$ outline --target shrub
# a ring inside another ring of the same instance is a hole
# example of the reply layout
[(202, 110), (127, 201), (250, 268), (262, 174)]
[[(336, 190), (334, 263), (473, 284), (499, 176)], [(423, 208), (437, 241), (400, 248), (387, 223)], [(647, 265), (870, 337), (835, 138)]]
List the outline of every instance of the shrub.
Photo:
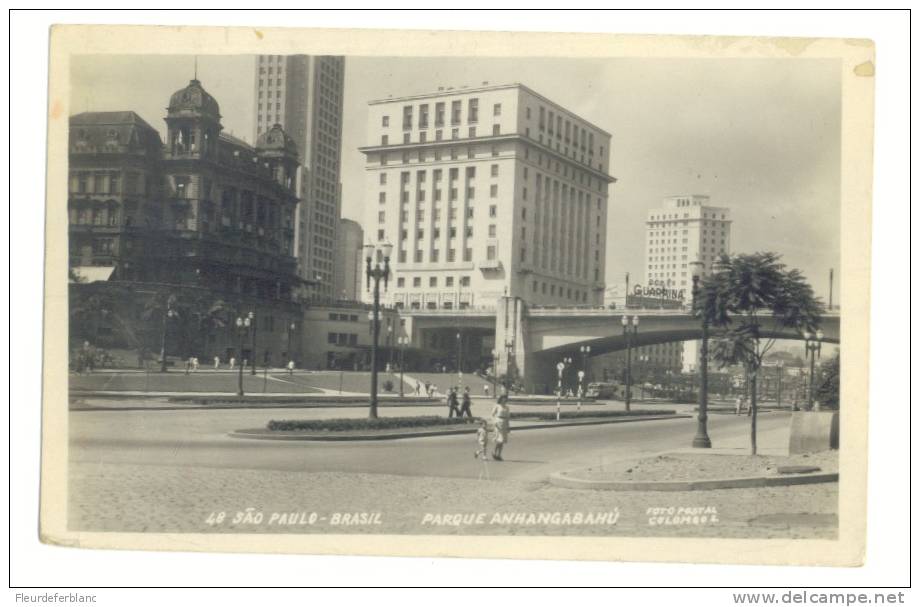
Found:
[[(567, 419), (585, 419), (619, 417), (641, 416), (654, 415), (671, 415), (675, 414), (675, 410), (635, 410), (627, 411), (623, 410), (605, 411), (575, 411), (567, 410), (561, 412), (561, 417)], [(516, 413), (512, 412), (511, 419), (525, 419), (545, 421), (552, 421), (556, 419), (556, 415), (555, 410), (551, 411), (531, 413), (523, 412)]]
[(318, 419), (314, 420), (271, 420), (267, 426), (268, 430), (274, 431), (340, 432), (345, 431), (435, 427), (476, 423), (477, 419), (469, 419), (449, 418), (438, 416), (417, 416), (413, 417), (353, 418)]
[(394, 388), (394, 383), (390, 380), (386, 380), (383, 384), (383, 390), (387, 392), (392, 392)]

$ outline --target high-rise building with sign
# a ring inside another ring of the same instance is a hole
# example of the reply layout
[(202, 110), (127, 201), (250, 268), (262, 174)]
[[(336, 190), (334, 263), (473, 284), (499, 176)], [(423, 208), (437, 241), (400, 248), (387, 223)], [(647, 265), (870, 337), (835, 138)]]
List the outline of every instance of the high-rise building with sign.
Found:
[(303, 280), (316, 284), (312, 293), (335, 297), (336, 247), (338, 225), (341, 214), (341, 142), (344, 84), (344, 58), (335, 56), (279, 55), (259, 55), (256, 60), (254, 77), (255, 101), (254, 140), (278, 123), (296, 142), (304, 167), (299, 190), (302, 198), (296, 219), (297, 233), (295, 252), (298, 262), (298, 273)]
[[(647, 285), (668, 288), (684, 292), (684, 296), (689, 303), (692, 289), (692, 262), (701, 261), (705, 272), (711, 271), (713, 262), (723, 253), (730, 253), (731, 218), (729, 208), (709, 206), (710, 196), (688, 194), (665, 198), (661, 207), (649, 210), (646, 225), (646, 256), (645, 273)], [(683, 370), (689, 371), (696, 367), (697, 342), (684, 342), (683, 349), (672, 348), (675, 357), (681, 355)]]
[(388, 241), (394, 245), (392, 264), (394, 271), (387, 297), (394, 306), (421, 309), (445, 309), (492, 305), (503, 295), (520, 297), (529, 304), (578, 305), (603, 303), (608, 187), (614, 180), (608, 173), (611, 134), (521, 84), (483, 85), (479, 87), (443, 88), (433, 93), (378, 100), (369, 102), (368, 143), (360, 150), (366, 155), (365, 238), (372, 243)]

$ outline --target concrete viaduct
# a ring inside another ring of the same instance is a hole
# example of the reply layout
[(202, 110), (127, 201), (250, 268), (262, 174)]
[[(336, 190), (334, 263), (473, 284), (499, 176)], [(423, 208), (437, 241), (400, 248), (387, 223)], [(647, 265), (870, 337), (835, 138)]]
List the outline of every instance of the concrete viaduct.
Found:
[[(448, 310), (401, 310), (401, 316), (406, 318), (406, 330), (413, 343), (419, 343), (425, 331), (452, 329), (494, 332), (496, 348), (500, 353), (496, 365), (498, 375), (505, 373), (512, 359), (527, 386), (547, 383), (546, 379), (555, 377), (555, 364), (563, 357), (579, 355), (580, 345), (591, 345), (591, 356), (626, 349), (621, 320), (624, 313), (639, 317), (639, 330), (632, 344), (637, 346), (700, 339), (702, 330), (701, 323), (686, 310), (646, 309), (614, 309), (590, 306), (570, 307), (529, 307), (519, 298), (502, 296), (494, 307), (472, 308)], [(820, 327), (824, 334), (824, 342), (840, 343), (839, 310), (825, 312), (821, 318)], [(773, 327), (766, 312), (764, 316), (763, 337), (802, 340), (802, 335), (792, 328)]]

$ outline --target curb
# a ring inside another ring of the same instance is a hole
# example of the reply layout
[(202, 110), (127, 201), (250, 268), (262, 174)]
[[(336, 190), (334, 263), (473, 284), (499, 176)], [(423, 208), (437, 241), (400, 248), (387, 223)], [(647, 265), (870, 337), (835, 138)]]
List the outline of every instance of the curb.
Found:
[(839, 473), (824, 473), (769, 477), (750, 477), (681, 481), (612, 481), (579, 479), (571, 476), (566, 472), (550, 474), (550, 484), (560, 487), (574, 489), (628, 491), (687, 491), (788, 486), (832, 482), (839, 482)]
[[(322, 442), (337, 441), (375, 441), (469, 434), (474, 434), (477, 430), (476, 424), (469, 424), (468, 427), (442, 430), (422, 430), (415, 432), (405, 432), (386, 434), (361, 434), (321, 433), (280, 434), (265, 430), (252, 431), (240, 430), (229, 432), (228, 436), (234, 438), (256, 440), (302, 441), (318, 441)], [(582, 421), (558, 422), (549, 422), (538, 424), (516, 425), (512, 427), (513, 431), (548, 429), (564, 427), (583, 426), (633, 422), (690, 418), (691, 416), (678, 414), (662, 416), (634, 416), (630, 418), (610, 419), (594, 419)]]

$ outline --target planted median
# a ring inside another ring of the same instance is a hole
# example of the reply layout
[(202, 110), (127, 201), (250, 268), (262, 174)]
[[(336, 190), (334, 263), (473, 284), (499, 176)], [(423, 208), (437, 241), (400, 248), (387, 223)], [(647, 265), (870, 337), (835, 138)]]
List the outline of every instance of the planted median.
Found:
[[(255, 439), (336, 441), (341, 440), (378, 440), (474, 433), (483, 418), (450, 418), (442, 416), (395, 416), (375, 418), (346, 418), (287, 420), (271, 420), (262, 428), (237, 430), (229, 434), (234, 437)], [(553, 412), (522, 412), (512, 413), (512, 430), (547, 429), (557, 427), (668, 419), (690, 416), (676, 414), (671, 410), (637, 411), (567, 412), (557, 421)]]

